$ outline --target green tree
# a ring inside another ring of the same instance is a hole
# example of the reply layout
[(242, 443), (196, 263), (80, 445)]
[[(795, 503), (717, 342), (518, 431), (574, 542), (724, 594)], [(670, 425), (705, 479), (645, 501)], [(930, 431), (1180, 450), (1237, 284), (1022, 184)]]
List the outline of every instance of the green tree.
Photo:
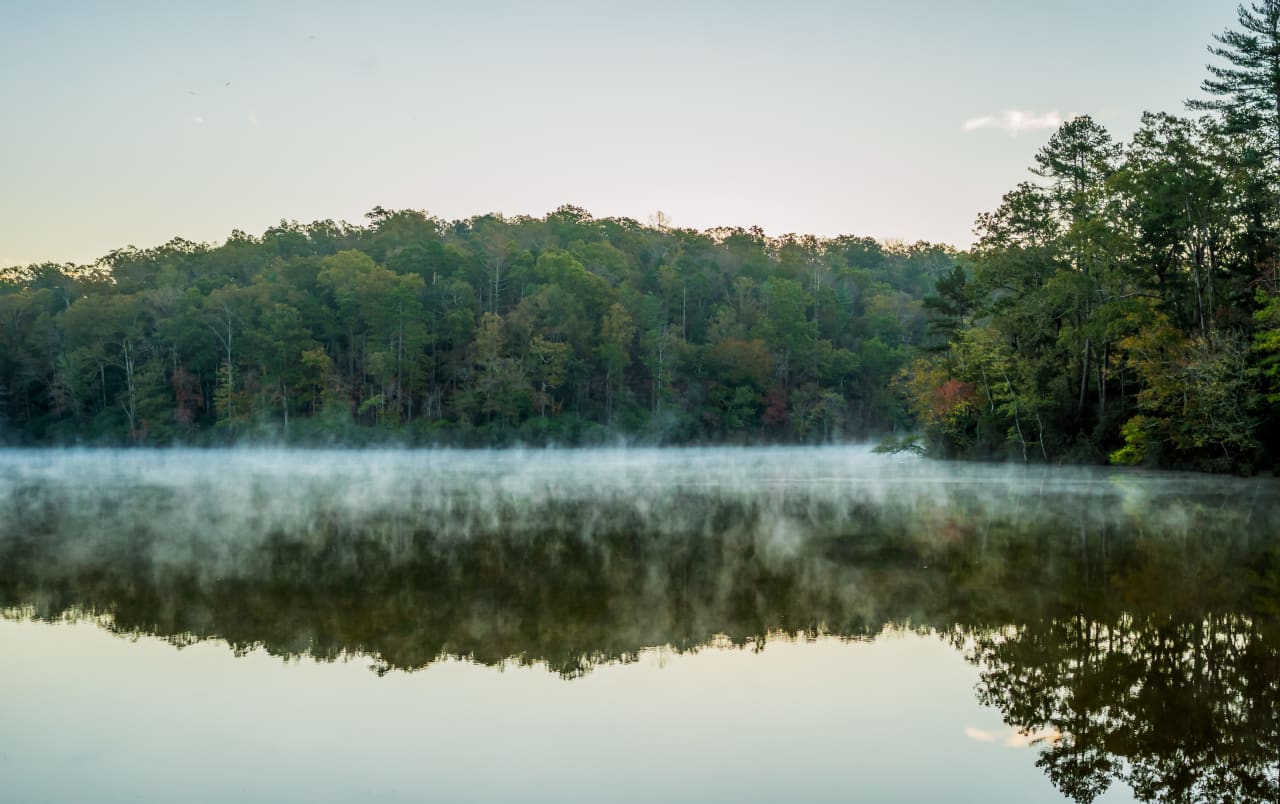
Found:
[(478, 326), (474, 343), (475, 359), (479, 372), (475, 385), (479, 411), (496, 419), (501, 427), (513, 423), (528, 406), (531, 401), (529, 384), (523, 368), (518, 361), (506, 354), (506, 343), (505, 326), (501, 317), (494, 313), (484, 313)]
[(1215, 97), (1187, 101), (1190, 109), (1222, 112), (1229, 125), (1238, 129), (1260, 132), (1269, 143), (1272, 170), (1280, 169), (1280, 0), (1262, 0), (1262, 2), (1238, 6), (1237, 20), (1241, 30), (1227, 30), (1212, 37), (1219, 44), (1208, 47), (1210, 53), (1226, 61), (1227, 65), (1207, 65), (1210, 76), (1203, 81), (1201, 90)]
[[(114, 396), (113, 402), (125, 416), (128, 439), (135, 441), (143, 440), (146, 434), (140, 411), (142, 368), (150, 354), (145, 338), (150, 328), (141, 300), (135, 295), (91, 295), (78, 300), (64, 311), (60, 318), (61, 326), (66, 333), (74, 364), (94, 372), (100, 377), (104, 406)], [(114, 369), (120, 380), (109, 385), (107, 369)]]
[(1218, 333), (1211, 339), (1198, 336), (1187, 338), (1164, 319), (1158, 319), (1157, 324), (1121, 341), (1126, 358), (1144, 385), (1137, 397), (1140, 414), (1131, 418), (1124, 427), (1125, 446), (1110, 455), (1114, 463), (1139, 463), (1159, 455), (1159, 450), (1171, 448), (1182, 454), (1174, 459), (1183, 464), (1202, 464), (1206, 468), (1229, 468), (1258, 445), (1255, 436), (1257, 422), (1249, 410), (1253, 394), (1247, 364), (1249, 346), (1238, 334)]
[(548, 405), (554, 414), (558, 408), (555, 396), (556, 389), (566, 381), (571, 351), (569, 344), (547, 340), (540, 335), (535, 335), (530, 345), (530, 376), (537, 385), (535, 401), (539, 409), (539, 416), (545, 417)]
[[(1133, 230), (1135, 258), (1149, 269), (1141, 290), (1162, 300), (1168, 313), (1192, 312), (1194, 324), (1204, 336), (1215, 326), (1219, 279), (1229, 247), (1231, 216), (1226, 181), (1206, 147), (1209, 136), (1207, 120), (1198, 123), (1170, 115), (1147, 113), (1135, 135), (1125, 163), (1111, 182), (1121, 197), (1120, 217)], [(1187, 305), (1184, 295), (1193, 297)]]
[(599, 353), (605, 367), (606, 409), (606, 424), (612, 425), (615, 396), (623, 386), (625, 369), (631, 363), (630, 347), (636, 333), (636, 327), (630, 315), (620, 303), (613, 303), (601, 321)]
[(1253, 342), (1253, 351), (1257, 354), (1258, 364), (1256, 371), (1263, 384), (1263, 400), (1275, 410), (1280, 412), (1280, 292), (1273, 288), (1259, 288), (1257, 292), (1257, 301), (1260, 308), (1253, 314), (1257, 326)]

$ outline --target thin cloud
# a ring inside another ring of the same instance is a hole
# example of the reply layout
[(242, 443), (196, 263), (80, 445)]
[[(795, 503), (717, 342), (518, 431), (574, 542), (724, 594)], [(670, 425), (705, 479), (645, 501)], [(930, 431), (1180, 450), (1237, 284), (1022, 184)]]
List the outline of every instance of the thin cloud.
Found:
[(1036, 730), (1030, 730), (1007, 726), (997, 731), (985, 730), (970, 726), (964, 729), (965, 736), (974, 741), (990, 743), (998, 743), (1009, 748), (1022, 748), (1038, 744), (1043, 742), (1056, 743), (1061, 740), (1061, 734), (1055, 729), (1044, 728)]
[(1006, 131), (1014, 135), (1026, 131), (1053, 129), (1060, 127), (1065, 120), (1057, 109), (1041, 113), (1019, 110), (1005, 110), (996, 114), (977, 117), (965, 121), (962, 128), (966, 133), (987, 128)]
[(1061, 739), (1061, 734), (1055, 729), (1044, 728), (1037, 730), (1011, 729), (1011, 733), (1007, 735), (1003, 743), (1006, 747), (1015, 748), (1021, 748), (1037, 744), (1041, 742), (1058, 743)]
[(258, 119), (256, 113), (251, 110), (248, 115), (248, 121), (250, 125), (257, 126), (258, 124)]
[(197, 125), (204, 125), (207, 119), (202, 116), (198, 115), (194, 115), (189, 118), (190, 122), (191, 122)]

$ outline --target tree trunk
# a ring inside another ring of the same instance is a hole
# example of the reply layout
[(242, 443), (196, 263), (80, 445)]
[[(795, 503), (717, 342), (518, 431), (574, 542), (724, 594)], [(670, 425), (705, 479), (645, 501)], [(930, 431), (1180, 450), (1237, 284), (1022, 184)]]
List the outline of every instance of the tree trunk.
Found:
[(1082, 415), (1084, 410), (1086, 400), (1089, 372), (1089, 361), (1091, 346), (1091, 339), (1087, 337), (1082, 358), (1081, 369), (1081, 379), (1078, 404), (1078, 413)]

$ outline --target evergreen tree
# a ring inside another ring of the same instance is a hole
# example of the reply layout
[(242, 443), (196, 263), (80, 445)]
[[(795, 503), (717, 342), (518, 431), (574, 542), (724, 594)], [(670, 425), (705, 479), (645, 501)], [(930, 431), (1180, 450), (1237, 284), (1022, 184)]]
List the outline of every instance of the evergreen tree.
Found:
[(1227, 30), (1212, 37), (1220, 44), (1208, 46), (1209, 52), (1228, 61), (1231, 66), (1207, 65), (1211, 76), (1202, 82), (1202, 91), (1218, 97), (1208, 100), (1191, 100), (1188, 104), (1192, 109), (1221, 111), (1233, 116), (1234, 122), (1256, 128), (1268, 125), (1274, 130), (1280, 130), (1280, 108), (1276, 105), (1280, 94), (1280, 0), (1265, 0), (1248, 6), (1238, 6), (1238, 21), (1243, 31)]
[(1202, 82), (1202, 90), (1213, 97), (1207, 100), (1189, 100), (1187, 106), (1194, 110), (1222, 112), (1230, 128), (1260, 135), (1268, 151), (1271, 171), (1280, 170), (1280, 0), (1265, 0), (1248, 6), (1238, 6), (1238, 23), (1243, 30), (1228, 30), (1213, 36), (1218, 44), (1209, 46), (1209, 52), (1227, 61), (1227, 66), (1209, 64), (1207, 68), (1211, 76)]

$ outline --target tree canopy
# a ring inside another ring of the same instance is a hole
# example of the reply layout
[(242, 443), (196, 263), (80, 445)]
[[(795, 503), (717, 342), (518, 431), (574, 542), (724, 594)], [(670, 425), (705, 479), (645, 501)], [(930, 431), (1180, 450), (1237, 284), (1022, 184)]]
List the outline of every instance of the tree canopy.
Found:
[(448, 222), (418, 211), (374, 208), (364, 225), (283, 222), (256, 237), (237, 231), (219, 246), (174, 240), (154, 249), (118, 248), (93, 266), (34, 265), (0, 283), (0, 437), (16, 443), (206, 444), (268, 439), (301, 443), (578, 444), (623, 438), (653, 443), (819, 441), (878, 433), (903, 424), (903, 408), (886, 387), (928, 334), (921, 297), (956, 265), (954, 250), (933, 244), (888, 245), (866, 238), (765, 237), (757, 228), (703, 232), (596, 217), (568, 205), (541, 218), (488, 215)]
[(1033, 178), (1008, 192), (997, 209), (979, 217), (976, 244), (924, 302), (933, 335), (944, 342), (916, 356), (897, 381), (934, 454), (1050, 461), (1117, 462), (1217, 470), (1249, 470), (1274, 466), (1280, 431), (1276, 383), (1277, 234), (1280, 218), (1280, 3), (1269, 1), (1239, 10), (1240, 29), (1216, 36), (1210, 51), (1228, 64), (1211, 66), (1203, 88), (1210, 97), (1187, 105), (1212, 114), (1197, 118), (1147, 112), (1129, 143), (1117, 144), (1104, 127), (1086, 115), (1066, 121), (1034, 158)]
[(266, 439), (295, 443), (584, 444), (618, 439), (656, 443), (808, 443), (920, 431), (906, 446), (940, 456), (1056, 462), (1117, 462), (1239, 471), (1275, 468), (1280, 425), (1280, 0), (1239, 8), (1238, 28), (1215, 36), (1204, 97), (1187, 104), (1199, 117), (1147, 112), (1126, 143), (1086, 114), (1064, 122), (1036, 154), (1028, 177), (976, 221), (976, 242), (967, 253), (931, 243), (888, 244), (864, 237), (767, 236), (758, 228), (681, 229), (659, 214), (650, 226), (566, 205), (542, 217), (486, 215), (448, 222), (420, 211), (373, 208), (363, 224), (282, 222), (258, 237), (235, 231), (220, 245), (175, 240), (155, 248), (118, 248), (91, 266), (35, 264), (0, 275), (0, 440), (12, 443), (210, 444)]

